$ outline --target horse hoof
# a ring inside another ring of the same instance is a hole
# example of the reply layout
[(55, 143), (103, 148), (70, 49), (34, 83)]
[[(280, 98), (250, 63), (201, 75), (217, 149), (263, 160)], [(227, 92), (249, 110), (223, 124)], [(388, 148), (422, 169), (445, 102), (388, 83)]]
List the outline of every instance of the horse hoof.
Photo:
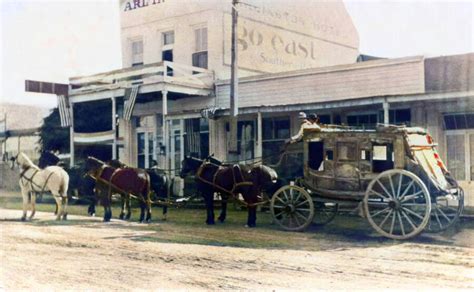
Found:
[(248, 228), (255, 228), (256, 226), (256, 224), (246, 224), (245, 227)]
[(220, 223), (224, 223), (225, 219), (226, 218), (221, 218), (219, 217), (218, 219)]
[(123, 215), (125, 214), (120, 214), (119, 217), (120, 220), (123, 220), (125, 216)]
[(26, 221), (26, 217), (24, 216), (25, 217), (21, 217), (21, 221)]
[(63, 215), (63, 219), (62, 217), (63, 220), (67, 220), (67, 214)]
[(215, 225), (215, 222), (206, 222), (207, 225)]

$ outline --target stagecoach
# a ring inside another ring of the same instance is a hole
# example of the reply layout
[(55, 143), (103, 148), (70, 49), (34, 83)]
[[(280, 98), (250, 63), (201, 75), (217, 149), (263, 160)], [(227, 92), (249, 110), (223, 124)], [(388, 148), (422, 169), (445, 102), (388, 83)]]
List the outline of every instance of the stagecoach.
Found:
[(396, 239), (408, 239), (425, 230), (436, 232), (447, 229), (457, 221), (463, 209), (463, 191), (447, 170), (440, 158), (432, 138), (424, 129), (411, 127), (387, 125), (379, 125), (373, 130), (336, 126), (324, 126), (319, 130), (306, 129), (303, 140), (304, 176), (280, 188), (272, 196), (270, 207), (274, 221), (285, 230), (302, 231), (312, 223), (316, 213), (320, 224), (329, 223), (337, 213), (339, 203), (351, 201), (358, 203), (361, 213), (378, 233), (386, 237)]

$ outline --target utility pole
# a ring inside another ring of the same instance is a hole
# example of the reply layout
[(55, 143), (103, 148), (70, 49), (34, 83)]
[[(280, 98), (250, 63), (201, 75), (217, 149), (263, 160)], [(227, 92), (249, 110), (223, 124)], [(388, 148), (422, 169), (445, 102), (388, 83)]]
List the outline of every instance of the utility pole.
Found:
[(229, 150), (228, 148), (229, 156), (229, 160), (233, 161), (237, 160), (238, 156), (237, 145), (237, 136), (238, 102), (238, 51), (237, 42), (238, 12), (236, 6), (238, 4), (238, 0), (232, 0), (232, 29), (231, 52), (231, 81), (230, 88), (230, 112), (229, 127), (230, 133)]

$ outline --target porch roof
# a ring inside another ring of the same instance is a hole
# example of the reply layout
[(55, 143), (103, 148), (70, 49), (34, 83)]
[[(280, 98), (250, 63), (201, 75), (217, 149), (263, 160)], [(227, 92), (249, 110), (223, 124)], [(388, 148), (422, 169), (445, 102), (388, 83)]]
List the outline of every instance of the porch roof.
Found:
[(202, 95), (207, 96), (213, 94), (214, 73), (206, 69), (165, 61), (157, 63), (111, 71), (82, 77), (72, 77), (69, 81), (70, 85), (69, 94), (72, 102), (79, 102), (103, 99), (113, 96), (124, 96), (126, 89), (136, 85), (140, 85), (139, 94), (144, 94), (154, 92), (166, 91), (184, 95)]

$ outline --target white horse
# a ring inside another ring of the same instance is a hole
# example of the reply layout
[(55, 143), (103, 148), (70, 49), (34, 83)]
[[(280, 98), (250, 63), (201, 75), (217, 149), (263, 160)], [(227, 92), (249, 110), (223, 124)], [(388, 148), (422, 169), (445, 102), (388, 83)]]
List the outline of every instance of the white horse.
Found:
[(20, 184), (23, 200), (23, 215), (21, 219), (22, 221), (26, 220), (28, 205), (31, 201), (32, 210), (29, 219), (31, 220), (35, 213), (36, 193), (39, 192), (50, 191), (55, 199), (57, 206), (57, 220), (67, 220), (67, 208), (68, 202), (67, 193), (69, 182), (69, 176), (65, 170), (58, 166), (51, 166), (41, 169), (37, 166), (22, 152), (20, 152), (15, 159), (17, 164), (21, 169), (19, 185)]

